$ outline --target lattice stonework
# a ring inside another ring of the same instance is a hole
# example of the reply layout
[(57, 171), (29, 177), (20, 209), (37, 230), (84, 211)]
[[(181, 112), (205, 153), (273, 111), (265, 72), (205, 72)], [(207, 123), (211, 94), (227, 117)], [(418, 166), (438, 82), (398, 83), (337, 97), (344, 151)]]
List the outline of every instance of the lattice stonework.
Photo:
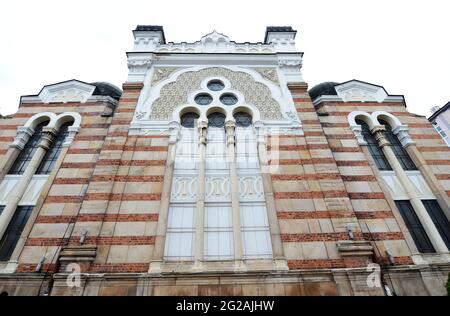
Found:
[(151, 110), (151, 119), (160, 120), (166, 120), (170, 119), (173, 111), (177, 106), (187, 103), (188, 96), (192, 91), (199, 90), (201, 82), (204, 78), (209, 77), (219, 76), (227, 78), (231, 84), (231, 90), (235, 90), (241, 92), (244, 96), (246, 103), (254, 106), (259, 109), (262, 119), (277, 120), (282, 118), (279, 103), (273, 99), (269, 88), (263, 84), (255, 81), (250, 74), (242, 72), (234, 71), (224, 68), (213, 67), (197, 71), (186, 72), (180, 75), (176, 81), (168, 84), (161, 89), (160, 97), (153, 103)]

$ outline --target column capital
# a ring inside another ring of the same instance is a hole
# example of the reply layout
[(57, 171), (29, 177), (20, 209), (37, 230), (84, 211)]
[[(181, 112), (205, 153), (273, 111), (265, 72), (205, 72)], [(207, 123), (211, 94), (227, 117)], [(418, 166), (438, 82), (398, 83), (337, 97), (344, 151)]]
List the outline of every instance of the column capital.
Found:
[(415, 143), (411, 138), (409, 134), (409, 128), (405, 125), (399, 125), (393, 129), (393, 133), (397, 136), (403, 147), (405, 147), (405, 148), (411, 145), (414, 145)]
[(379, 147), (389, 146), (390, 145), (389, 141), (385, 138), (384, 134), (385, 130), (385, 126), (381, 125), (378, 125), (371, 129), (371, 133), (373, 134), (375, 139), (377, 142)]
[(9, 147), (18, 148), (16, 149), (23, 150), (30, 137), (34, 134), (35, 130), (31, 127), (30, 127), (21, 126), (17, 128), (17, 135), (14, 141)]
[(57, 133), (57, 131), (56, 129), (51, 127), (45, 126), (42, 130), (42, 136), (41, 141), (38, 146), (46, 150), (48, 150)]
[(169, 144), (175, 144), (178, 140), (179, 139), (180, 125), (178, 122), (174, 121), (173, 121), (169, 123), (169, 129), (170, 133), (169, 140)]
[(350, 126), (350, 128), (354, 134), (355, 137), (359, 145), (367, 145), (367, 142), (366, 142), (362, 133), (362, 129), (361, 125), (352, 125), (354, 126)]
[(79, 131), (79, 126), (69, 126), (68, 128), (68, 132), (63, 144), (61, 145), (64, 147), (69, 147), (78, 131)]

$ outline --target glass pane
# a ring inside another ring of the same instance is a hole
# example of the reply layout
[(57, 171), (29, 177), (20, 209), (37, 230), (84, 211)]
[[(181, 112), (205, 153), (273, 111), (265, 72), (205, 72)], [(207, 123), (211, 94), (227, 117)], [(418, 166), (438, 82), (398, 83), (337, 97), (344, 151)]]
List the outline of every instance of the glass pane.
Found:
[(422, 200), (423, 203), (434, 224), (439, 232), (447, 247), (450, 251), (450, 223), (448, 219), (441, 208), (436, 200)]
[(391, 128), (389, 124), (386, 122), (380, 119), (380, 123), (384, 125), (386, 130), (385, 131), (385, 136), (391, 145), (391, 147), (394, 153), (402, 166), (404, 170), (417, 170), (417, 168), (414, 163), (405, 149), (402, 145), (397, 136), (393, 133)]
[(246, 127), (251, 125), (252, 123), (252, 117), (248, 113), (242, 112), (238, 112), (234, 114), (235, 122), (236, 120), (236, 125), (239, 126)]
[(224, 124), (226, 116), (224, 114), (216, 112), (217, 113), (213, 113), (208, 116), (208, 126), (213, 127), (224, 127)]
[(7, 261), (11, 256), (23, 230), (33, 209), (33, 206), (19, 206), (16, 210), (0, 242), (0, 261)]
[(219, 91), (224, 89), (224, 84), (219, 80), (211, 80), (207, 85), (208, 88), (213, 91)]
[(228, 94), (224, 94), (220, 97), (220, 101), (225, 105), (234, 105), (236, 104), (238, 100), (236, 96), (232, 94), (226, 93)]
[(360, 120), (356, 120), (356, 123), (362, 127), (362, 134), (367, 144), (368, 149), (376, 164), (379, 170), (392, 170), (392, 169), (381, 148), (379, 147), (377, 142), (374, 137), (370, 131), (369, 127), (364, 121)]
[(185, 113), (181, 118), (181, 125), (186, 128), (194, 128), (195, 126), (195, 122), (199, 117), (200, 116), (196, 113), (191, 112), (189, 113)]
[(24, 148), (20, 153), (16, 159), (13, 165), (9, 170), (8, 174), (23, 174), (38, 147), (39, 143), (41, 140), (42, 132), (42, 128), (48, 124), (48, 121), (41, 123), (34, 128), (35, 131), (26, 144)]
[(405, 200), (403, 201), (395, 201), (396, 205), (416, 245), (418, 250), (423, 253), (431, 253), (435, 252), (435, 250), (413, 208), (410, 201)]
[(202, 105), (209, 105), (213, 100), (212, 96), (209, 96), (211, 95), (205, 93), (201, 93), (196, 96), (194, 100), (197, 104)]

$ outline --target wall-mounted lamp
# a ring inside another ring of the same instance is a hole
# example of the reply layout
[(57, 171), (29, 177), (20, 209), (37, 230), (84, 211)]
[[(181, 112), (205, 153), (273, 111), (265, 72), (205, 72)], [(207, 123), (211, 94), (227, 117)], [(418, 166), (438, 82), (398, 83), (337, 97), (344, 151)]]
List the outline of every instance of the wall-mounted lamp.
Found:
[(385, 252), (387, 256), (390, 263), (391, 264), (395, 264), (395, 257), (388, 251), (390, 250), (386, 250)]
[(80, 245), (81, 245), (85, 242), (86, 236), (88, 232), (87, 229), (83, 228), (80, 234)]
[(348, 223), (346, 226), (347, 233), (350, 240), (354, 240), (354, 235), (351, 227)]
[(40, 272), (42, 268), (43, 264), (45, 260), (45, 255), (43, 255), (40, 259), (35, 269), (35, 272)]

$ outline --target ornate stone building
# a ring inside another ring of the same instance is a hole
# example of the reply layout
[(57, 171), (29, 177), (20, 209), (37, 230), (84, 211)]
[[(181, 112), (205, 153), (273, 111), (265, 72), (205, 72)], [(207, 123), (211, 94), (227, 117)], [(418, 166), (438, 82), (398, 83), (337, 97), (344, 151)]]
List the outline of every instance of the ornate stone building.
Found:
[(303, 54), (295, 48), (296, 31), (289, 27), (268, 27), (263, 43), (237, 43), (215, 31), (192, 43), (167, 43), (161, 26), (138, 26), (134, 33), (134, 48), (128, 55), (129, 75), (121, 90), (107, 83), (87, 83), (76, 80), (47, 85), (36, 95), (22, 96), (17, 114), (0, 119), (0, 293), (11, 295), (387, 295), (443, 295), (450, 266), (450, 244), (449, 209), (450, 179), (449, 149), (426, 118), (408, 112), (403, 96), (389, 94), (383, 87), (356, 80), (340, 83), (323, 83), (309, 90), (301, 74)]

